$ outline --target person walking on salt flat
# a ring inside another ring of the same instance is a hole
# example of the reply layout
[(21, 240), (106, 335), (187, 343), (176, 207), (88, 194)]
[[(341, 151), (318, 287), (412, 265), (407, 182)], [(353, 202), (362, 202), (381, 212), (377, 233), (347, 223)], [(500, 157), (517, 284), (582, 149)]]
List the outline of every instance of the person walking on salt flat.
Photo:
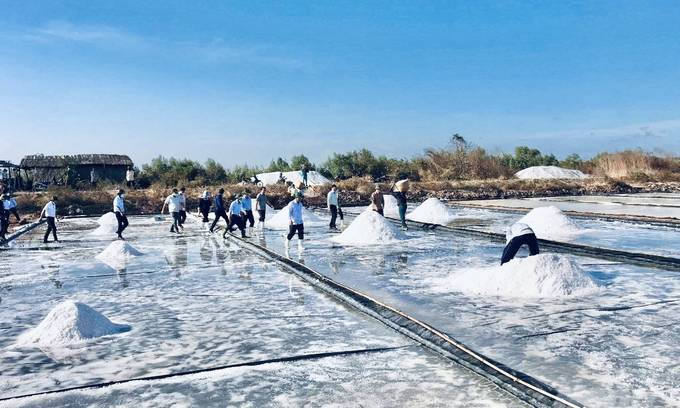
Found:
[(185, 193), (186, 189), (185, 187), (181, 187), (179, 192), (180, 202), (180, 208), (179, 213), (180, 217), (179, 222), (179, 226), (182, 230), (183, 231), (184, 230), (183, 225), (186, 220), (186, 198)]
[(225, 190), (222, 188), (220, 188), (215, 198), (214, 204), (214, 208), (215, 218), (209, 230), (212, 233), (220, 218), (224, 218), (225, 222), (229, 225), (229, 220), (226, 213), (226, 209), (223, 197)]
[(3, 194), (0, 198), (0, 241), (6, 240), (6, 235), (9, 225), (9, 218), (10, 214), (9, 209), (9, 200), (7, 194)]
[(266, 187), (262, 187), (260, 193), (256, 197), (256, 209), (259, 216), (258, 221), (255, 228), (260, 228), (264, 231), (264, 226), (266, 215), (266, 207), (268, 206), (274, 209), (273, 205), (270, 203), (266, 194)]
[(338, 207), (339, 209), (337, 187), (334, 183), (331, 187), (331, 191), (327, 195), (327, 206), (328, 210), (331, 214), (331, 218), (329, 228), (333, 230), (337, 229), (336, 225), (336, 221), (338, 214)]
[(229, 213), (229, 221), (228, 225), (223, 234), (223, 238), (227, 238), (226, 237), (227, 232), (232, 232), (235, 225), (241, 232), (241, 237), (246, 239), (245, 226), (245, 221), (242, 215), (243, 211), (244, 213), (243, 206), (241, 200), (241, 195), (237, 194), (232, 202), (230, 206)]
[(49, 202), (45, 205), (40, 215), (40, 219), (46, 217), (47, 221), (48, 227), (44, 236), (43, 243), (46, 243), (51, 231), (53, 235), (54, 242), (60, 242), (57, 237), (57, 229), (55, 224), (56, 214), (56, 203), (58, 200), (58, 196), (53, 196)]
[(203, 192), (203, 196), (199, 198), (199, 206), (198, 204), (199, 212), (203, 216), (202, 220), (203, 226), (202, 228), (206, 228), (209, 221), (208, 217), (211, 205), (210, 194), (207, 190)]
[(161, 212), (162, 215), (165, 211), (166, 205), (173, 218), (173, 223), (171, 227), (170, 232), (174, 232), (179, 233), (180, 207), (180, 199), (179, 192), (175, 187), (170, 195), (165, 199)]
[(522, 245), (526, 244), (529, 248), (531, 256), (539, 254), (539, 249), (537, 240), (533, 230), (526, 224), (521, 223), (514, 223), (507, 229), (506, 238), (507, 243), (503, 251), (501, 262), (501, 265), (513, 259), (516, 254)]
[(304, 237), (304, 229), (302, 213), (303, 207), (302, 202), (303, 194), (298, 191), (295, 196), (294, 200), (289, 203), (286, 210), (288, 211), (289, 223), (289, 232), (285, 244), (285, 249), (288, 253), (291, 239), (297, 232), (298, 238), (298, 248), (300, 251), (304, 249), (303, 245)]
[(384, 216), (384, 211), (383, 211), (385, 203), (380, 184), (376, 184), (375, 190), (371, 196), (371, 202), (373, 211), (377, 211), (380, 215)]
[(118, 236), (118, 239), (125, 240), (122, 236), (123, 230), (129, 225), (128, 220), (125, 214), (124, 203), (124, 198), (125, 192), (123, 189), (119, 189), (116, 196), (113, 201), (113, 210), (116, 216), (118, 224), (118, 228), (116, 232)]
[(402, 180), (395, 183), (391, 189), (393, 195), (397, 201), (401, 223), (402, 230), (408, 230), (408, 228), (405, 221), (405, 217), (407, 208), (407, 199), (406, 194), (408, 187), (408, 180)]
[(244, 190), (241, 200), (242, 207), (244, 212), (243, 219), (244, 227), (247, 221), (249, 225), (248, 235), (252, 235), (253, 231), (254, 223), (254, 218), (252, 208), (252, 200), (250, 196), (250, 192), (248, 190)]
[(18, 223), (22, 220), (18, 214), (17, 209), (17, 203), (11, 193), (8, 193), (9, 208), (5, 208), (6, 210), (9, 209), (10, 213), (14, 214), (15, 217)]

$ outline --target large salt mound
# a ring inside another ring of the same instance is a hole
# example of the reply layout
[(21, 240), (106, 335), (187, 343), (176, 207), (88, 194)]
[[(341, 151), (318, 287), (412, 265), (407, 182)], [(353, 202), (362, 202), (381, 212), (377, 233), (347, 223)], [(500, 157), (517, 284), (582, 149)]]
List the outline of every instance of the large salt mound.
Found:
[[(390, 195), (383, 194), (384, 199), (385, 203), (383, 210), (384, 216), (392, 218), (399, 218), (399, 214), (398, 203), (394, 196)], [(365, 212), (372, 212), (372, 206), (370, 203), (365, 210)]]
[(429, 198), (415, 209), (415, 210), (406, 216), (406, 219), (425, 223), (447, 225), (458, 217), (453, 210), (442, 203), (436, 198)]
[(520, 179), (582, 179), (590, 177), (579, 170), (566, 169), (554, 166), (534, 166), (522, 170), (516, 173), (515, 176)]
[(114, 241), (104, 250), (98, 255), (95, 257), (115, 269), (122, 269), (126, 267), (131, 260), (135, 257), (143, 254), (127, 243), (123, 241)]
[(117, 226), (117, 218), (114, 212), (108, 212), (100, 217), (96, 222), (100, 225), (110, 225), (118, 227)]
[(22, 335), (17, 342), (17, 346), (59, 346), (94, 338), (130, 331), (130, 325), (115, 324), (100, 313), (83, 303), (67, 300), (54, 307), (36, 328)]
[(559, 297), (591, 294), (599, 290), (600, 284), (586, 272), (565, 256), (553, 254), (542, 254), (523, 258), (516, 258), (501, 266), (463, 270), (446, 279), (441, 279), (434, 283), (438, 292), (461, 292), (470, 294), (515, 297)]
[(343, 244), (354, 245), (383, 244), (393, 243), (407, 238), (402, 232), (395, 227), (392, 223), (376, 212), (372, 211), (364, 211), (339, 235), (331, 238), (332, 241)]
[[(290, 221), (288, 217), (288, 207), (284, 207), (283, 209), (278, 211), (272, 218), (266, 221), (265, 226), (269, 228), (280, 229), (288, 229), (289, 227)], [(317, 216), (307, 209), (308, 208), (303, 207), (302, 212), (303, 218), (303, 222), (305, 226), (316, 226), (325, 225), (326, 221)]]
[(532, 210), (517, 222), (528, 224), (532, 229), (537, 237), (545, 239), (571, 239), (583, 231), (581, 227), (555, 206), (549, 206), (545, 207), (539, 207)]

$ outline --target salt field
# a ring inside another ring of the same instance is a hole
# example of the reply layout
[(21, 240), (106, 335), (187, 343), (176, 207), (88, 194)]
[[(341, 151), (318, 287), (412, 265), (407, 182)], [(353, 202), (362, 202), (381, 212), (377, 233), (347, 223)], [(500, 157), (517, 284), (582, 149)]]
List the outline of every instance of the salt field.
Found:
[[(306, 405), (351, 406), (523, 406), (521, 402), (480, 377), (326, 295), (232, 241), (206, 233), (192, 217), (183, 235), (169, 235), (169, 223), (149, 217), (131, 217), (125, 243), (91, 233), (99, 228), (96, 218), (70, 219), (61, 223), (63, 244), (41, 244), (40, 230), (26, 234), (0, 254), (0, 364), (8, 368), (0, 373), (1, 396), (7, 397), (123, 380), (112, 386), (1, 401), (0, 406), (117, 405), (126, 402), (161, 406), (171, 393), (179, 405), (293, 406)], [(680, 371), (674, 361), (680, 358), (678, 318), (680, 274), (565, 254), (544, 254), (528, 258), (524, 248), (512, 262), (499, 266), (503, 243), (413, 227), (404, 233), (363, 207), (347, 208), (346, 228), (341, 235), (327, 232), (328, 213), (311, 210), (305, 230), (305, 250), (292, 246), (289, 256), (326, 276), (419, 319), (494, 360), (534, 377), (586, 406), (675, 406), (680, 397)], [(613, 248), (678, 256), (677, 228), (567, 216), (556, 209), (540, 210), (536, 222), (573, 227), (566, 240)], [(78, 327), (73, 301), (92, 309), (83, 315), (105, 329), (94, 336), (77, 335), (60, 342), (26, 342), (45, 321), (56, 308), (62, 307), (68, 328)], [(450, 215), (453, 224), (499, 232), (526, 214), (456, 206), (450, 214), (431, 201), (431, 217)], [(274, 225), (249, 240), (283, 254), (285, 231)], [(295, 363), (269, 360), (338, 352), (323, 358), (303, 358)], [(238, 364), (255, 361), (262, 364), (244, 367)], [(220, 370), (182, 374), (216, 367)], [(145, 379), (161, 375), (173, 375), (167, 378)]]

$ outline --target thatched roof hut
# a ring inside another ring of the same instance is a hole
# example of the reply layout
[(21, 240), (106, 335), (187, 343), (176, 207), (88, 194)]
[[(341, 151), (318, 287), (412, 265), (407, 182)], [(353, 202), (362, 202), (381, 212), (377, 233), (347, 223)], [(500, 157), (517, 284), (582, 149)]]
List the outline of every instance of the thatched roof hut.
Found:
[(90, 172), (94, 168), (101, 180), (110, 180), (116, 182), (124, 182), (127, 166), (133, 166), (132, 160), (126, 155), (98, 154), (82, 154), (78, 155), (46, 156), (42, 155), (30, 155), (23, 158), (20, 164), (21, 169), (32, 171), (34, 182), (50, 184), (55, 182), (62, 181), (66, 184), (74, 184), (79, 180), (90, 181)]

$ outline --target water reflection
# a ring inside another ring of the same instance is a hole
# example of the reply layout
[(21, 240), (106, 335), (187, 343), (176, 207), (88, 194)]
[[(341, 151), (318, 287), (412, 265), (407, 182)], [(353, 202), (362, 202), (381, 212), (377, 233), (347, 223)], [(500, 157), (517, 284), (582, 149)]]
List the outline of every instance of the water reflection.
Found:
[(63, 282), (59, 278), (60, 265), (56, 263), (51, 262), (46, 265), (44, 264), (41, 265), (41, 269), (47, 274), (48, 280), (54, 284), (55, 288), (61, 289)]
[(122, 288), (124, 289), (128, 287), (129, 287), (129, 282), (127, 279), (127, 268), (125, 268), (117, 270), (117, 276)]
[(173, 246), (169, 249), (164, 251), (164, 256), (168, 265), (172, 271), (174, 271), (176, 276), (179, 277), (187, 269), (188, 255), (188, 243), (186, 238), (182, 237), (176, 239)]

